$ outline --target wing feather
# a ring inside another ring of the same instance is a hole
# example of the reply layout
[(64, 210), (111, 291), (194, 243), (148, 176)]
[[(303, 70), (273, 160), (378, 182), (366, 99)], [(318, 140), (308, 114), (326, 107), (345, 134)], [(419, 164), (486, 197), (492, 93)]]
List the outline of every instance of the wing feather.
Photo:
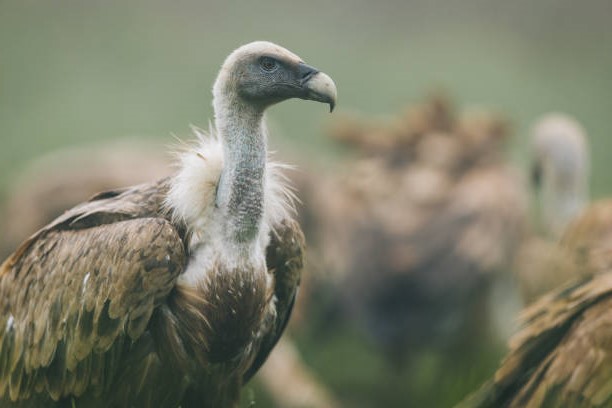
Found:
[(280, 338), (289, 320), (295, 300), (300, 281), (303, 264), (305, 245), (305, 239), (298, 223), (292, 219), (286, 219), (271, 232), (271, 239), (267, 249), (266, 263), (269, 271), (274, 277), (274, 295), (276, 299), (276, 317), (272, 327), (264, 337), (259, 351), (252, 365), (243, 376), (243, 383), (248, 382), (261, 367)]
[(496, 373), (494, 380), (488, 383), (457, 407), (554, 407), (561, 406), (584, 407), (602, 407), (612, 405), (612, 313), (612, 276), (609, 272), (593, 277), (584, 277), (544, 297), (524, 312), (522, 319), (525, 326), (510, 342), (510, 352)]
[(24, 398), (45, 388), (55, 400), (67, 394), (80, 395), (92, 384), (97, 395), (109, 384), (124, 345), (138, 340), (145, 330), (154, 310), (170, 292), (185, 263), (185, 248), (177, 228), (157, 212), (155, 192), (159, 186), (150, 185), (112, 194), (104, 194), (67, 212), (26, 241), (0, 268), (0, 396), (8, 390), (12, 400)]

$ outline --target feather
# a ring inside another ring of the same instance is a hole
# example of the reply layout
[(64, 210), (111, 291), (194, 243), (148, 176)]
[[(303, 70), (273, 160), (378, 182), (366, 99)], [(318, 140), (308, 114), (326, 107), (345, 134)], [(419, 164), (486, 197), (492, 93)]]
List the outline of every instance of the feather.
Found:
[(522, 329), (509, 341), (509, 352), (491, 381), (462, 403), (460, 407), (528, 407), (551, 406), (602, 407), (612, 404), (612, 388), (609, 380), (612, 373), (612, 314), (612, 277), (610, 273), (612, 264), (610, 241), (606, 238), (610, 230), (610, 211), (612, 201), (606, 200), (594, 204), (570, 224), (561, 239), (559, 247), (570, 266), (573, 277), (569, 281), (538, 299), (521, 314)]

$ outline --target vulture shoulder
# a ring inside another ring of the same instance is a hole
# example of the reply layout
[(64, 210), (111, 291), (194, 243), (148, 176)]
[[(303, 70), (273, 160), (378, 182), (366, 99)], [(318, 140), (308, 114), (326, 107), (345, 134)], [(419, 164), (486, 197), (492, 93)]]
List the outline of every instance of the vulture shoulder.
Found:
[(70, 210), (24, 242), (18, 250), (4, 262), (0, 270), (0, 386), (0, 395), (9, 393), (11, 399), (27, 399), (35, 392), (46, 390), (54, 400), (67, 395), (80, 395), (92, 384), (99, 394), (112, 378), (112, 370), (117, 363), (108, 351), (114, 346), (137, 342), (145, 330), (154, 309), (170, 292), (186, 261), (180, 230), (161, 215), (161, 198), (165, 188), (165, 181), (124, 190), (102, 193), (91, 200)]
[(612, 260), (609, 255), (612, 244), (612, 199), (604, 199), (591, 204), (569, 223), (558, 243), (553, 243), (543, 238), (531, 237), (521, 247), (516, 260), (516, 270), (523, 298), (530, 303), (547, 292), (581, 276), (588, 276), (602, 272), (606, 273), (612, 265)]
[(561, 239), (560, 244), (563, 249), (574, 255), (576, 264), (584, 265), (584, 269), (589, 273), (596, 273), (600, 271), (605, 271), (611, 266), (609, 253), (612, 246), (612, 199), (603, 199), (593, 203), (584, 210), (573, 220), (568, 225)]

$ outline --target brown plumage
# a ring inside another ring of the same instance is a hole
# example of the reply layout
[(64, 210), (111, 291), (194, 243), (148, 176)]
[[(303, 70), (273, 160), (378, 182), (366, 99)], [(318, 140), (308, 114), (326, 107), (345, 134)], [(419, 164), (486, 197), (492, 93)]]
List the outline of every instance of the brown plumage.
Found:
[[(565, 251), (574, 255), (570, 259), (575, 274), (582, 276), (544, 296), (523, 312), (521, 318), (523, 328), (510, 340), (510, 350), (493, 379), (459, 405), (458, 408), (492, 408), (517, 407), (525, 408), (548, 407), (612, 407), (612, 389), (610, 382), (612, 367), (612, 273), (612, 248), (609, 238), (609, 225), (603, 236), (601, 227), (592, 228), (592, 224), (600, 219), (602, 206), (593, 213), (587, 212), (570, 227), (564, 239)], [(606, 206), (607, 219), (612, 209), (612, 202), (607, 201)]]
[(482, 320), (487, 291), (497, 271), (507, 267), (521, 234), (526, 202), (520, 181), (504, 161), (501, 146), (506, 136), (505, 123), (493, 115), (477, 112), (457, 116), (447, 102), (437, 97), (423, 106), (415, 108), (386, 125), (368, 125), (361, 134), (361, 125), (342, 124), (341, 131), (359, 132), (338, 137), (357, 148), (365, 157), (348, 166), (337, 176), (328, 176), (322, 183), (311, 183), (301, 195), (305, 204), (305, 226), (328, 267), (336, 271), (334, 275), (343, 306), (368, 334), (397, 362), (407, 353), (417, 353), (421, 347), (437, 346), (450, 347), (461, 344), (485, 326)]
[(300, 278), (303, 254), (303, 234), (292, 218), (277, 165), (267, 160), (263, 111), (272, 104), (294, 97), (335, 104), (335, 86), (328, 76), (304, 64), (298, 57), (273, 43), (255, 42), (239, 48), (225, 61), (214, 87), (215, 126), (210, 135), (200, 134), (200, 145), (182, 152), (179, 172), (170, 178), (130, 188), (105, 192), (70, 210), (26, 240), (0, 267), (0, 407), (76, 406), (99, 407), (231, 407), (237, 404), (241, 387), (261, 366), (281, 335), (289, 317)]
[[(121, 141), (59, 150), (32, 161), (23, 172), (18, 175), (8, 195), (1, 238), (5, 242), (0, 248), (10, 249), (5, 257), (21, 242), (25, 240), (30, 232), (50, 223), (65, 210), (93, 196), (96, 192), (120, 186), (140, 183), (152, 178), (169, 173), (167, 156), (143, 141)], [(277, 406), (330, 408), (340, 406), (325, 388), (309, 370), (299, 356), (299, 352), (293, 342), (285, 334), (258, 373), (259, 382), (275, 401)], [(287, 254), (269, 254), (267, 264), (269, 268), (280, 279), (296, 279), (300, 276), (295, 273), (285, 273), (286, 267), (285, 262), (301, 262), (301, 257), (290, 254), (300, 254), (301, 248), (291, 249), (290, 245), (281, 246), (283, 241), (288, 242), (291, 237), (274, 236), (275, 243), (269, 247), (287, 251)], [(287, 302), (291, 301), (291, 293), (278, 293), (279, 310), (289, 310)], [(283, 286), (291, 290), (298, 282), (287, 282)], [(301, 265), (293, 265), (292, 269), (298, 271)], [(295, 323), (295, 307), (291, 319)], [(249, 376), (257, 370), (253, 365)], [(41, 174), (45, 174), (44, 181), (39, 179)], [(294, 244), (301, 247), (301, 241)], [(302, 284), (300, 291), (305, 291)]]

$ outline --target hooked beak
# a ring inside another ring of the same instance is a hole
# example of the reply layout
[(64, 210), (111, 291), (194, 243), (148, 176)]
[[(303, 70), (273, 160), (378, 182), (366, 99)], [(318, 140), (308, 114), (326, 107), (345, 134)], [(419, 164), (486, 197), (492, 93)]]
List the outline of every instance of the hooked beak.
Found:
[(531, 175), (531, 181), (532, 185), (536, 190), (541, 188), (542, 184), (542, 167), (541, 162), (537, 161), (533, 163), (532, 164), (530, 177)]
[(307, 93), (301, 98), (326, 103), (328, 103), (330, 107), (330, 113), (333, 112), (336, 103), (337, 95), (337, 90), (334, 81), (326, 74), (318, 70), (303, 63), (299, 63), (300, 85)]

